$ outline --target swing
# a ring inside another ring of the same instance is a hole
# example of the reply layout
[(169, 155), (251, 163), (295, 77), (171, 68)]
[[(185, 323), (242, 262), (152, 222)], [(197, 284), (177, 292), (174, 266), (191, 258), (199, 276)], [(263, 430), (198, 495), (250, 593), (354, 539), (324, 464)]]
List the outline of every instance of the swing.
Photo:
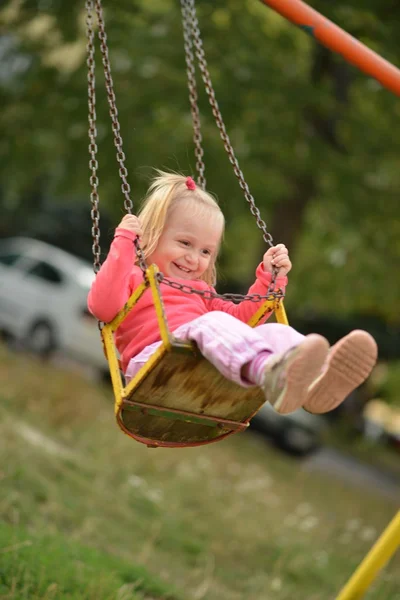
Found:
[[(149, 447), (181, 447), (194, 446), (215, 442), (247, 428), (250, 420), (266, 401), (260, 388), (244, 388), (224, 378), (215, 367), (203, 357), (194, 342), (183, 342), (174, 338), (169, 330), (163, 306), (160, 284), (168, 285), (187, 293), (197, 293), (207, 297), (218, 297), (235, 301), (265, 301), (248, 323), (254, 327), (270, 312), (274, 312), (277, 322), (288, 324), (281, 290), (275, 290), (276, 270), (266, 296), (229, 294), (222, 295), (195, 290), (189, 286), (169, 280), (153, 265), (147, 266), (139, 241), (135, 240), (137, 262), (143, 272), (143, 280), (122, 309), (110, 323), (99, 325), (109, 366), (115, 399), (115, 414), (118, 425), (124, 433)], [(94, 7), (97, 13), (98, 29), (108, 99), (126, 212), (131, 213), (133, 208), (128, 181), (110, 65), (101, 0), (86, 0), (88, 49), (88, 87), (90, 156), (93, 252), (95, 273), (100, 269), (100, 252), (99, 203), (97, 170), (95, 70), (94, 37), (92, 14)], [(272, 246), (273, 242), (241, 172), (223, 122), (212, 85), (205, 58), (193, 0), (181, 0), (182, 16), (190, 102), (193, 124), (198, 185), (205, 189), (203, 153), (195, 74), (193, 46), (214, 116), (231, 163), (254, 217), (266, 243)], [(128, 384), (124, 385), (114, 338), (115, 331), (149, 287), (152, 293), (162, 344)]]

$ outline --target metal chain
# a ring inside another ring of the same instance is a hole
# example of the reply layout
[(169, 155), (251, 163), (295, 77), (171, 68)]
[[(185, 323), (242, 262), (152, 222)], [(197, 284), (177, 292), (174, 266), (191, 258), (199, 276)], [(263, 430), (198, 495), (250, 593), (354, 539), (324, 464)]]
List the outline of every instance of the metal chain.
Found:
[[(89, 125), (89, 150), (91, 155), (90, 166), (92, 173), (90, 180), (92, 187), (92, 226), (94, 262), (95, 273), (100, 269), (99, 220), (99, 198), (97, 189), (99, 183), (97, 175), (98, 163), (96, 159), (97, 149), (96, 110), (94, 41), (92, 11), (95, 5), (99, 28), (99, 36), (113, 133), (122, 184), (121, 188), (124, 195), (124, 208), (131, 215), (133, 205), (130, 195), (130, 187), (127, 180), (128, 172), (126, 166), (117, 108), (109, 58), (101, 0), (86, 0), (87, 18), (88, 81)], [(212, 86), (205, 59), (193, 0), (182, 0), (183, 20), (191, 26), (185, 26), (185, 36), (190, 34), (189, 47), (192, 59), (192, 38), (196, 48), (196, 52), (206, 89), (222, 139), (235, 173), (250, 205), (252, 214), (256, 217), (257, 224), (263, 232), (264, 240), (272, 247), (272, 237), (268, 232), (247, 186), (225, 129)], [(236, 302), (245, 300), (255, 302), (267, 299), (284, 297), (280, 290), (274, 292), (276, 272), (265, 296), (260, 295), (220, 294), (208, 290), (202, 291), (166, 278), (162, 273), (157, 273), (158, 281), (186, 293), (198, 294), (206, 299), (219, 298)], [(199, 162), (199, 177), (204, 177), (204, 164), (202, 160), (203, 152), (201, 146), (200, 121), (198, 117), (197, 122), (197, 140), (200, 150), (196, 155)], [(143, 251), (140, 246), (138, 239), (135, 239), (135, 248), (139, 265), (145, 278), (147, 266)], [(193, 107), (192, 115), (199, 117), (197, 102), (197, 90), (194, 85), (191, 100)], [(189, 57), (190, 82), (193, 87), (192, 76), (195, 77), (194, 64)]]
[(87, 13), (86, 20), (87, 44), (88, 88), (88, 105), (89, 111), (88, 115), (89, 125), (89, 150), (90, 158), (89, 165), (91, 172), (90, 180), (91, 190), (90, 198), (91, 202), (92, 236), (93, 242), (92, 246), (93, 258), (93, 269), (96, 274), (99, 270), (101, 265), (100, 260), (101, 249), (100, 244), (100, 228), (99, 224), (100, 220), (98, 187), (99, 183), (97, 175), (98, 164), (97, 157), (97, 146), (96, 141), (97, 137), (96, 118), (95, 70), (94, 45), (93, 19), (92, 15), (93, 7), (93, 0), (86, 0), (86, 7)]
[(280, 289), (275, 291), (269, 287), (266, 295), (254, 294), (246, 294), (248, 295), (228, 293), (224, 294), (219, 294), (210, 290), (198, 290), (186, 284), (182, 284), (176, 281), (166, 278), (162, 273), (158, 272), (157, 277), (158, 281), (167, 285), (184, 293), (198, 295), (208, 300), (215, 298), (237, 302), (246, 301), (255, 302), (259, 302), (262, 300), (269, 300), (277, 298), (283, 298), (284, 294)]
[(256, 219), (258, 226), (263, 234), (264, 241), (272, 247), (273, 243), (271, 234), (267, 231), (266, 224), (262, 219), (258, 208), (241, 171), (226, 129), (218, 103), (216, 98), (208, 68), (203, 47), (195, 6), (195, 0), (180, 0), (186, 7), (185, 14), (190, 21), (190, 25), (197, 58), (202, 77), (212, 110), (213, 114), (227, 153), (235, 174), (239, 181), (239, 184), (244, 193), (246, 201), (249, 203), (251, 212)]
[[(229, 138), (215, 94), (208, 68), (203, 47), (199, 25), (196, 13), (195, 0), (181, 0), (182, 5), (186, 7), (182, 14), (185, 21), (185, 28), (190, 28), (198, 62), (205, 88), (216, 124), (218, 128), (231, 164), (232, 164), (234, 172), (239, 181), (239, 184), (244, 193), (244, 196), (250, 207), (250, 211), (255, 218), (258, 227), (262, 232), (264, 241), (271, 247), (273, 246), (273, 239), (267, 228), (265, 221), (261, 217), (260, 212), (245, 180)], [(274, 290), (277, 273), (277, 269), (273, 269), (272, 280), (268, 292)]]
[[(124, 207), (127, 213), (131, 215), (133, 208), (133, 203), (130, 197), (131, 188), (127, 180), (128, 171), (125, 165), (125, 154), (123, 150), (123, 142), (120, 132), (120, 126), (110, 65), (104, 19), (101, 0), (86, 0), (87, 15), (88, 61), (89, 72), (88, 76), (89, 84), (89, 125), (90, 149), (92, 156), (90, 164), (92, 171), (91, 181), (95, 207), (92, 213), (94, 247), (98, 253), (95, 259), (95, 272), (100, 269), (100, 248), (98, 244), (100, 233), (98, 225), (98, 203), (99, 199), (97, 191), (98, 181), (97, 172), (98, 164), (96, 158), (97, 147), (95, 142), (97, 133), (95, 125), (96, 119), (95, 106), (96, 102), (95, 87), (95, 60), (93, 24), (92, 11), (95, 6), (98, 22), (98, 35), (100, 42), (106, 87), (114, 138), (114, 144), (117, 150), (116, 156), (119, 166), (119, 174), (122, 181), (121, 189), (124, 196)], [(137, 238), (134, 245), (139, 265), (145, 278), (147, 266), (143, 251)]]
[(116, 100), (111, 72), (111, 67), (109, 57), (103, 12), (101, 2), (101, 0), (95, 0), (95, 5), (98, 22), (98, 34), (101, 49), (108, 103), (110, 108), (109, 112), (112, 123), (112, 129), (114, 137), (114, 144), (117, 150), (116, 158), (119, 165), (119, 174), (122, 181), (121, 189), (124, 196), (124, 207), (127, 213), (131, 215), (133, 208), (133, 203), (130, 197), (131, 188), (127, 180), (128, 175), (128, 171), (125, 165), (125, 154), (123, 150), (123, 141), (120, 132), (120, 125), (118, 117), (118, 111), (116, 105)]
[(185, 1), (181, 0), (181, 5), (184, 43), (185, 57), (187, 68), (187, 80), (189, 92), (189, 99), (192, 118), (193, 130), (194, 152), (196, 159), (196, 168), (198, 175), (197, 182), (200, 187), (205, 190), (206, 188), (205, 169), (205, 165), (203, 160), (204, 152), (202, 145), (202, 141), (200, 115), (197, 101), (198, 101), (197, 85), (195, 73), (195, 58), (193, 52), (193, 47), (191, 25), (190, 15)]

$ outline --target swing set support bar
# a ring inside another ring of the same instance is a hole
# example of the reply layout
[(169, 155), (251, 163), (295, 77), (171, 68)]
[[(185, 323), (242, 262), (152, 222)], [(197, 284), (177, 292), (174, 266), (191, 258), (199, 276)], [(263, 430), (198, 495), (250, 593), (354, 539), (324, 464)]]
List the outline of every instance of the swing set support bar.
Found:
[(260, 0), (265, 4), (308, 33), (327, 48), (343, 56), (347, 61), (375, 79), (383, 86), (400, 97), (400, 70), (396, 67), (319, 13), (301, 0)]
[(400, 542), (400, 510), (393, 519), (358, 567), (348, 582), (342, 590), (336, 600), (360, 600), (380, 570), (391, 557), (399, 546)]

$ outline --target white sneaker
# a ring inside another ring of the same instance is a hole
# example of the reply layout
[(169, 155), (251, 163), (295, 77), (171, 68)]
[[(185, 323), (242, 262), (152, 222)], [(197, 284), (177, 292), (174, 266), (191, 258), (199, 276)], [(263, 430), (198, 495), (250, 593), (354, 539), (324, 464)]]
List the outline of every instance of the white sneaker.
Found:
[(362, 330), (354, 330), (335, 344), (330, 351), (323, 371), (310, 387), (303, 408), (309, 412), (318, 414), (330, 411), (337, 407), (346, 397), (368, 377), (377, 360), (377, 344), (370, 334)]
[(325, 338), (317, 334), (309, 334), (300, 345), (282, 354), (270, 358), (265, 365), (264, 376), (262, 387), (266, 398), (276, 411), (282, 414), (290, 413), (303, 406), (310, 386), (320, 372), (326, 360), (329, 349), (329, 343)]

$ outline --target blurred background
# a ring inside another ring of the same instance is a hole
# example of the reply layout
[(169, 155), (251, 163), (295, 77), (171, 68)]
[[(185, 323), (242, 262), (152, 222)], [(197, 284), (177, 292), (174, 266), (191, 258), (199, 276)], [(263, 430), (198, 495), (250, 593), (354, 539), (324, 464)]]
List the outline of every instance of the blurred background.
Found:
[[(113, 423), (112, 398), (97, 325), (86, 309), (86, 296), (93, 277), (89, 164), (85, 8), (83, 0), (3, 0), (0, 4), (0, 228), (1, 429), (4, 440), (0, 512), (5, 519), (0, 541), (5, 559), (0, 598), (230, 599), (332, 598), (398, 508), (400, 493), (400, 299), (399, 136), (395, 134), (400, 112), (398, 98), (256, 0), (197, 0), (197, 10), (206, 56), (218, 103), (242, 170), (275, 242), (286, 243), (293, 262), (285, 303), (291, 325), (304, 333), (319, 332), (333, 342), (353, 328), (367, 329), (379, 343), (379, 362), (369, 380), (325, 419), (299, 412), (285, 419), (264, 406), (248, 432), (209, 448), (169, 452), (148, 450), (122, 436)], [(155, 167), (196, 175), (179, 2), (175, 0), (103, 0), (110, 57), (134, 209), (139, 206)], [(266, 247), (226, 155), (200, 80), (199, 97), (208, 188), (217, 195), (228, 224), (219, 264), (219, 291), (245, 293)], [(310, 5), (395, 65), (400, 65), (399, 29), (400, 9), (392, 0), (341, 1), (313, 0)], [(99, 48), (96, 68), (101, 251), (104, 258), (124, 209)], [(398, 559), (369, 593), (370, 599), (400, 599)]]

